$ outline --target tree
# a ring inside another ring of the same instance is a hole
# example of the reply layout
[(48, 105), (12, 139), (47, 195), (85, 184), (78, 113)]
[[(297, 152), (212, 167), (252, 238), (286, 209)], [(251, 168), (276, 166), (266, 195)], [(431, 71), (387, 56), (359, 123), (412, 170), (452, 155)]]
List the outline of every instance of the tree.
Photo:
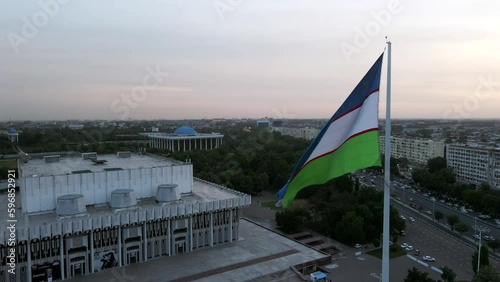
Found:
[(494, 253), (496, 252), (496, 249), (500, 248), (500, 241), (496, 239), (497, 240), (491, 241), (488, 242), (488, 246), (492, 249), (493, 249)]
[(457, 276), (451, 268), (447, 266), (445, 266), (442, 268), (442, 272), (441, 277), (444, 281), (445, 282), (454, 282)]
[(408, 273), (405, 279), (404, 278), (404, 282), (434, 282), (436, 281), (428, 277), (429, 273), (427, 272), (423, 272), (419, 271), (416, 267), (412, 267), (414, 268), (408, 270)]
[(483, 282), (500, 281), (500, 276), (499, 272), (494, 269), (493, 267), (489, 266), (485, 266), (480, 269), (479, 273), (476, 274), (473, 278), (472, 282)]
[[(481, 248), (481, 255), (480, 259), (479, 268), (480, 269), (486, 266), (489, 266), (489, 249), (484, 245), (482, 245)], [(478, 251), (475, 251), (472, 257), (472, 267), (475, 274), (477, 273), (478, 263)]]
[(461, 233), (459, 234), (462, 234), (470, 229), (470, 228), (467, 224), (460, 222), (455, 225), (455, 229)]
[(287, 209), (282, 212), (277, 212), (275, 216), (276, 223), (280, 230), (288, 234), (296, 233), (296, 232), (300, 231), (304, 223), (306, 223), (310, 218), (309, 212), (305, 209), (301, 208), (296, 208), (294, 209)]
[(439, 222), (441, 218), (442, 219), (444, 216), (444, 214), (442, 212), (438, 211), (436, 211), (434, 215), (436, 220)]
[(427, 165), (428, 171), (431, 173), (437, 172), (445, 168), (446, 168), (446, 159), (442, 157), (437, 157), (428, 160)]
[(342, 240), (349, 242), (353, 244), (356, 242), (363, 242), (365, 238), (365, 235), (363, 227), (364, 226), (364, 222), (363, 218), (357, 215), (355, 211), (350, 211), (345, 214), (342, 219), (337, 225), (335, 231), (336, 236)]
[(450, 226), (451, 230), (455, 229), (454, 228), (454, 225), (460, 222), (460, 220), (458, 216), (453, 214), (454, 215), (450, 215), (447, 217), (447, 221)]

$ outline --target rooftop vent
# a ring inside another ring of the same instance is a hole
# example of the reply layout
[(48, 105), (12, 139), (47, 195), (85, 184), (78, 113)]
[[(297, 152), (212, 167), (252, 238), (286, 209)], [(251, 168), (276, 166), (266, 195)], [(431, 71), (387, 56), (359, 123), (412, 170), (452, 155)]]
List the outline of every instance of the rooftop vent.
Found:
[(174, 202), (181, 200), (180, 193), (179, 189), (177, 184), (160, 184), (162, 185), (158, 185), (158, 188), (156, 196), (156, 201), (161, 203)]
[(44, 159), (45, 163), (50, 163), (59, 162), (60, 158), (60, 156), (58, 155), (52, 155), (50, 156), (44, 156)]
[(117, 157), (120, 158), (130, 158), (131, 156), (131, 152), (127, 152), (129, 151), (125, 152), (117, 152)]
[(82, 153), (82, 157), (84, 160), (91, 159), (97, 159), (97, 153), (95, 152), (92, 152), (88, 153)]
[(137, 205), (137, 202), (134, 191), (133, 189), (118, 189), (111, 192), (110, 208), (117, 209), (124, 209), (133, 207)]
[(57, 198), (56, 215), (63, 217), (73, 216), (86, 215), (86, 208), (84, 200), (84, 196), (81, 194), (67, 194), (69, 195), (64, 195)]

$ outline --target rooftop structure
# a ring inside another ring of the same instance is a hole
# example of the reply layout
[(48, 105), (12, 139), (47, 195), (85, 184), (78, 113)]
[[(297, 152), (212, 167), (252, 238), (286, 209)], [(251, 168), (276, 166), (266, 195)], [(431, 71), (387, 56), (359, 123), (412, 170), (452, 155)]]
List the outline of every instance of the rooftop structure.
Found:
[[(250, 204), (251, 196), (192, 177), (192, 165), (150, 155), (138, 155), (121, 152), (116, 155), (98, 155), (86, 152), (79, 157), (48, 156), (19, 165), (19, 190), (16, 194), (16, 207), (20, 207), (16, 214), (16, 242), (15, 247), (17, 272), (12, 281), (34, 281), (43, 276), (42, 269), (50, 268), (58, 275), (52, 280), (63, 279), (93, 273), (105, 268), (126, 265), (165, 256), (170, 256), (238, 239), (240, 209)], [(7, 229), (0, 233), (0, 257), (5, 258), (12, 248), (7, 242), (11, 236)], [(9, 266), (3, 263), (0, 267), (0, 277), (7, 277)], [(7, 194), (0, 194), (0, 204), (7, 206)], [(4, 222), (12, 218), (4, 212), (0, 218)], [(101, 164), (96, 164), (94, 160), (107, 160)], [(167, 195), (161, 193), (162, 189), (167, 189)], [(110, 262), (112, 256), (114, 263)]]
[(150, 140), (150, 147), (155, 148), (164, 149), (172, 151), (187, 151), (199, 149), (200, 150), (207, 150), (217, 148), (222, 145), (223, 135), (218, 133), (198, 133), (193, 128), (186, 126), (181, 126), (172, 133), (151, 133), (147, 134)]

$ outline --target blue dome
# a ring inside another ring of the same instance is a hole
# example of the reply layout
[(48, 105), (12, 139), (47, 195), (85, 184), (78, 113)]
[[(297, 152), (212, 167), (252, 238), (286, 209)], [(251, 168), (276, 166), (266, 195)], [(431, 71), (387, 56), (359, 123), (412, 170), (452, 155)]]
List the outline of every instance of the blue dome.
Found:
[(197, 133), (194, 129), (188, 126), (184, 126), (177, 128), (174, 132), (175, 135), (196, 135)]
[(9, 131), (9, 134), (15, 134), (18, 132), (13, 128), (12, 127)]

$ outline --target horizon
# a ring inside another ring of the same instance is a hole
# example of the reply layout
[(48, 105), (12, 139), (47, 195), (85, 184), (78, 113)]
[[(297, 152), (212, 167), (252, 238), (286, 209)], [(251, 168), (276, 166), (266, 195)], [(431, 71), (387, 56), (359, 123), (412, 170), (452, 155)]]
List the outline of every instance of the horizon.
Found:
[[(393, 45), (391, 114), (394, 119), (495, 119), (500, 101), (500, 53), (500, 31), (490, 28), (500, 24), (500, 20), (494, 12), (500, 10), (500, 3), (483, 0), (478, 3), (447, 1), (433, 2), (429, 0), (414, 2), (399, 0), (334, 3), (324, 0), (312, 4), (299, 1), (247, 1), (201, 0), (192, 2), (156, 1), (141, 3), (125, 0), (118, 5), (94, 0), (75, 2), (64, 0), (48, 0), (39, 2), (9, 2), (0, 19), (0, 33), (4, 34), (0, 44), (0, 58), (5, 66), (0, 70), (1, 96), (4, 108), (0, 113), (0, 120), (85, 120), (92, 119), (115, 120), (162, 120), (231, 118), (238, 116), (270, 117), (276, 119), (328, 119), (334, 114), (384, 49), (386, 34)], [(382, 72), (379, 106), (379, 118), (385, 117), (386, 59), (385, 55)]]

